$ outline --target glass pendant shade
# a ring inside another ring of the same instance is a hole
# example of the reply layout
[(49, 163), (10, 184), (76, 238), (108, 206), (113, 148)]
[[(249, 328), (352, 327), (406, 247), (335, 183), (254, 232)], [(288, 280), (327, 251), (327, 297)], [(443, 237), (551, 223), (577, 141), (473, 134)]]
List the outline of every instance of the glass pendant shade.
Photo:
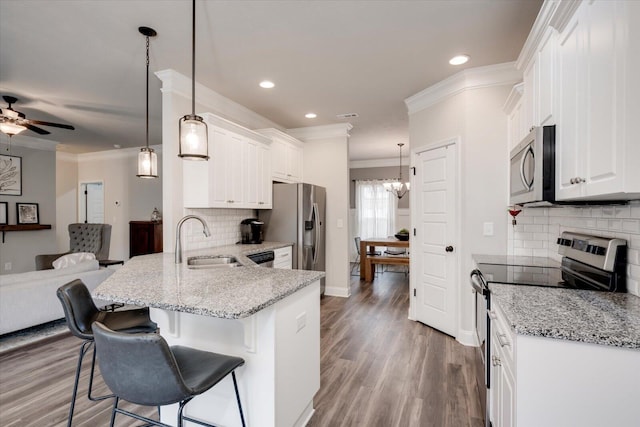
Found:
[(138, 156), (138, 170), (137, 177), (144, 178), (158, 178), (157, 169), (157, 155), (153, 149), (145, 147), (142, 147)]
[(179, 138), (180, 142), (179, 151), (179, 157), (188, 160), (209, 160), (208, 149), (208, 134), (207, 125), (200, 116), (194, 115), (184, 115), (179, 122)]
[(26, 127), (21, 125), (9, 122), (2, 122), (4, 123), (0, 123), (0, 131), (6, 134), (11, 136), (16, 135), (26, 130)]

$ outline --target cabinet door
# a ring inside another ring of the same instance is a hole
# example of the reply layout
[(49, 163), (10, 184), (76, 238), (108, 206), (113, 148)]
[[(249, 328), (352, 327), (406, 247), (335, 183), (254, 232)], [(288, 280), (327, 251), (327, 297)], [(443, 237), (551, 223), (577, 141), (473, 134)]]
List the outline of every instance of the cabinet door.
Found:
[(259, 143), (257, 147), (258, 170), (257, 174), (258, 202), (258, 208), (263, 209), (268, 209), (272, 208), (272, 181), (271, 162), (272, 160), (269, 148)]
[(622, 155), (624, 136), (618, 133), (616, 128), (617, 118), (623, 115), (623, 108), (620, 101), (625, 96), (621, 91), (624, 73), (620, 72), (624, 64), (620, 59), (618, 39), (622, 36), (625, 27), (619, 24), (615, 10), (621, 6), (617, 2), (607, 1), (596, 1), (589, 5), (585, 5), (588, 27), (586, 44), (587, 58), (586, 114), (588, 131), (584, 175), (585, 196), (594, 196), (618, 192), (623, 189), (622, 174)]
[(542, 43), (537, 56), (537, 76), (536, 83), (538, 87), (536, 91), (537, 97), (537, 104), (536, 102), (537, 111), (536, 115), (537, 119), (537, 125), (542, 126), (556, 124), (553, 116), (554, 104), (554, 87), (555, 79), (554, 74), (555, 70), (556, 32), (551, 28), (549, 28), (545, 38)]
[(509, 139), (509, 152), (520, 142), (522, 133), (521, 128), (522, 104), (520, 100), (516, 105), (511, 113), (508, 117)]
[(245, 187), (245, 206), (251, 208), (258, 208), (261, 194), (262, 192), (258, 182), (261, 177), (261, 159), (259, 159), (259, 143), (249, 140), (246, 142), (247, 146), (246, 176)]
[(273, 177), (278, 180), (285, 181), (287, 180), (288, 168), (289, 161), (288, 152), (288, 146), (285, 142), (278, 139), (274, 138), (271, 147), (272, 157), (273, 161), (272, 166)]
[(513, 427), (516, 425), (515, 410), (516, 410), (515, 403), (515, 381), (513, 375), (507, 365), (501, 367), (500, 382), (500, 415), (501, 427)]
[(290, 179), (296, 182), (302, 182), (302, 173), (303, 153), (301, 148), (291, 144), (290, 149), (290, 157), (291, 161), (290, 174)]
[(229, 133), (226, 138), (226, 156), (225, 160), (226, 168), (226, 202), (228, 207), (233, 207), (242, 208), (245, 202), (245, 196), (244, 192), (246, 176), (247, 145), (242, 137), (233, 133)]
[(575, 198), (581, 195), (582, 188), (581, 184), (576, 184), (575, 179), (579, 177), (582, 166), (582, 155), (584, 148), (584, 140), (586, 135), (584, 117), (581, 113), (586, 101), (582, 84), (585, 78), (584, 53), (584, 24), (582, 14), (579, 9), (561, 34), (558, 46), (558, 96), (559, 100), (558, 123), (556, 134), (556, 199), (561, 200)]
[[(210, 204), (206, 207), (226, 207), (227, 193), (226, 189), (227, 181), (226, 169), (227, 145), (228, 132), (222, 129), (216, 127), (210, 134), (209, 148), (210, 154), (209, 165), (210, 171), (209, 181), (207, 185), (211, 187)], [(205, 184), (197, 181), (191, 181), (187, 184), (196, 188)], [(183, 165), (184, 168), (191, 168), (192, 165)]]
[(538, 86), (536, 83), (537, 75), (536, 69), (538, 64), (535, 57), (524, 71), (523, 76), (523, 81), (524, 85), (522, 102), (521, 106), (522, 110), (521, 134), (519, 139), (524, 138), (532, 129), (532, 127), (536, 125), (535, 110), (535, 106), (537, 101), (535, 92)]

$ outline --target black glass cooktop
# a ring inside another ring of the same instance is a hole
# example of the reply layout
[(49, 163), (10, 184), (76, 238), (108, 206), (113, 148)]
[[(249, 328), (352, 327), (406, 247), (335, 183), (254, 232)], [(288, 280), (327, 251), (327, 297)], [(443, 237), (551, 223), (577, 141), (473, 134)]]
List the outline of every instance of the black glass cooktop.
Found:
[(536, 286), (559, 287), (568, 287), (563, 279), (562, 270), (561, 268), (510, 265), (488, 264), (478, 264), (478, 268), (482, 273), (483, 277), (487, 283), (495, 283), (518, 284)]

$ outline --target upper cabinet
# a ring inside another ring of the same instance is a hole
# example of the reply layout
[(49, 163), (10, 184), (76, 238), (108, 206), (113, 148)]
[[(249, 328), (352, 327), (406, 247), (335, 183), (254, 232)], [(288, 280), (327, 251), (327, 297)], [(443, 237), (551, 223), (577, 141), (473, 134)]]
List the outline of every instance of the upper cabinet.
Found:
[(581, 2), (545, 2), (538, 19), (547, 21), (546, 27), (537, 21), (524, 49), (519, 63), (523, 72), (523, 94), (518, 118), (513, 107), (508, 112), (510, 125), (509, 136), (511, 145), (516, 133), (511, 128), (512, 121), (520, 120), (519, 130), (525, 134), (531, 126), (556, 125), (556, 199), (560, 201), (579, 200), (617, 200), (640, 198), (640, 170), (637, 166), (637, 160), (640, 156), (640, 145), (633, 139), (636, 132), (632, 132), (631, 121), (640, 116), (639, 90), (640, 60), (637, 54), (640, 50), (640, 2), (605, 0), (586, 0)]
[(256, 131), (272, 139), (271, 149), (272, 157), (272, 176), (274, 181), (290, 183), (302, 182), (303, 145), (300, 141), (285, 133), (273, 128), (263, 129)]
[(210, 161), (183, 162), (183, 184), (184, 206), (188, 208), (233, 208), (268, 209), (272, 208), (271, 189), (271, 158), (269, 150), (270, 140), (264, 136), (224, 119), (206, 112), (203, 117), (208, 127)]

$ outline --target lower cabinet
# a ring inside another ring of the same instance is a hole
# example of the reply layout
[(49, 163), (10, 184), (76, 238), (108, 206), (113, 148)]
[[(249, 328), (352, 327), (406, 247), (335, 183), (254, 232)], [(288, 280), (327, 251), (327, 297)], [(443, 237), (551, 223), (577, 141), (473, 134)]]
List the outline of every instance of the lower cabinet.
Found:
[(287, 247), (276, 249), (274, 251), (274, 268), (287, 269), (292, 269), (292, 246), (287, 246)]
[(130, 249), (129, 257), (155, 253), (159, 253), (163, 251), (163, 231), (162, 222), (142, 221), (130, 221), (130, 233), (129, 237), (130, 243), (129, 247)]
[(494, 298), (491, 313), (491, 361), (490, 416), (493, 427), (563, 427), (567, 426), (596, 427), (608, 426), (625, 427), (637, 426), (640, 419), (640, 408), (637, 403), (640, 380), (640, 350), (612, 346), (517, 334), (513, 330)]

